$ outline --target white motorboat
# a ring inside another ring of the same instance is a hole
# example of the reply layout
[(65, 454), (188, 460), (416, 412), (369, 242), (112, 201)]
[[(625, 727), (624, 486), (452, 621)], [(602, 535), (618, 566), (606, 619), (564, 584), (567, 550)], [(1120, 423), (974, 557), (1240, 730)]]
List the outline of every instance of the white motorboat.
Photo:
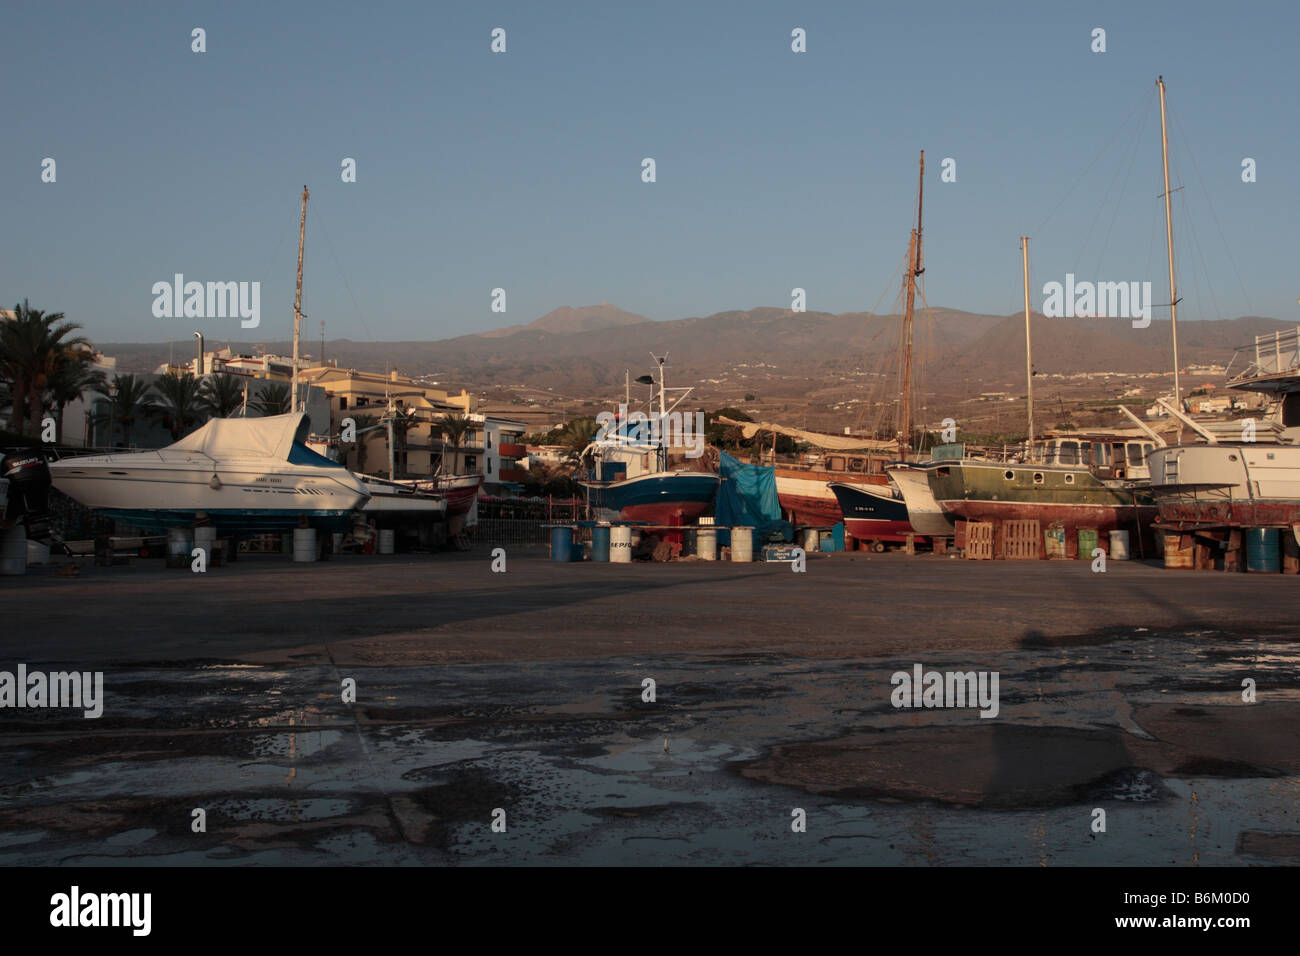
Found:
[(353, 512), (363, 506), (371, 496), (364, 483), (343, 466), (310, 450), (305, 443), (308, 425), (306, 414), (300, 412), (252, 419), (214, 419), (173, 445), (154, 451), (66, 458), (49, 464), (55, 487), (85, 505), (133, 527), (148, 531), (190, 525), (204, 518), (223, 531), (266, 532), (290, 530), (305, 522), (321, 530), (348, 530)]

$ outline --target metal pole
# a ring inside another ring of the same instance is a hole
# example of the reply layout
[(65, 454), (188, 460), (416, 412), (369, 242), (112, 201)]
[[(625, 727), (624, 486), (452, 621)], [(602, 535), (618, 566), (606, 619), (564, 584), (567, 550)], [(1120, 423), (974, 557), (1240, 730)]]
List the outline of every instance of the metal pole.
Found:
[(1031, 451), (1035, 435), (1033, 401), (1032, 375), (1031, 320), (1028, 257), (1027, 252), (1029, 237), (1021, 236), (1022, 250), (1024, 305), (1026, 340), (1027, 407), (1028, 413), (1027, 451)]
[(292, 390), (291, 410), (295, 412), (299, 411), (299, 366), (301, 323), (303, 315), (301, 311), (306, 205), (310, 194), (304, 184), (302, 195), (296, 290), (294, 308)]
[(1165, 89), (1162, 75), (1158, 79), (1161, 115), (1162, 149), (1166, 222), (1172, 336), (1174, 367), (1174, 405), (1181, 407), (1181, 399), (1178, 352), (1176, 307), (1177, 303), (1172, 235), (1171, 200), (1168, 160), (1168, 144), (1166, 122)]

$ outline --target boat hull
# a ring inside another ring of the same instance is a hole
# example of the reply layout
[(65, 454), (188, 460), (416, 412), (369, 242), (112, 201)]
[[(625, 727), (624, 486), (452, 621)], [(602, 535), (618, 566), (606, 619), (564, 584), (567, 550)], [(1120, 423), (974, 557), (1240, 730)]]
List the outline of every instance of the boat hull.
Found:
[(950, 517), (970, 521), (1037, 520), (1043, 528), (1059, 523), (1066, 532), (1067, 556), (1077, 555), (1077, 532), (1079, 528), (1096, 529), (1101, 546), (1107, 545), (1107, 532), (1126, 529), (1142, 541), (1148, 538), (1158, 510), (1149, 487), (1133, 488), (1102, 482), (1085, 469), (1029, 464), (1013, 464), (969, 460), (932, 465), (926, 468), (931, 490), (938, 505)]
[(1300, 446), (1208, 444), (1160, 447), (1150, 454), (1153, 490), (1159, 510), (1158, 525), (1167, 530), (1187, 531), (1199, 527), (1286, 528), (1300, 522)]
[(825, 527), (839, 523), (842, 519), (839, 503), (827, 482), (841, 481), (847, 484), (888, 487), (888, 478), (883, 475), (842, 474), (782, 468), (778, 466), (775, 470), (776, 487), (780, 506), (792, 524), (804, 526)]
[(448, 518), (468, 515), (475, 501), (484, 476), (480, 475), (462, 475), (445, 477), (426, 480), (404, 481), (400, 483), (409, 485), (421, 491), (433, 493), (441, 497), (445, 504), (445, 513)]
[(703, 472), (660, 472), (603, 485), (589, 484), (592, 505), (599, 511), (615, 513), (623, 520), (669, 525), (684, 524), (708, 513), (714, 506), (720, 481), (719, 475)]
[(892, 542), (905, 541), (909, 534), (916, 534), (909, 521), (907, 507), (904, 499), (892, 497), (892, 489), (887, 486), (862, 486), (833, 481), (829, 486), (837, 500), (847, 533), (854, 538), (865, 541), (879, 541)]
[(945, 513), (936, 500), (931, 490), (926, 470), (922, 468), (909, 466), (887, 467), (887, 474), (899, 490), (907, 507), (908, 520), (916, 533), (932, 537), (952, 537), (955, 533), (954, 521)]
[[(206, 462), (192, 466), (142, 464), (133, 456), (97, 456), (95, 460), (73, 458), (51, 464), (55, 488), (102, 514), (144, 530), (161, 530), (171, 527), (192, 525), (198, 517), (208, 517), (219, 529), (259, 531), (292, 530), (304, 519), (313, 526), (346, 531), (348, 514), (361, 506), (368, 498), (362, 486), (346, 472), (347, 480), (315, 473), (269, 472), (263, 467)], [(219, 488), (213, 489), (210, 483), (214, 474), (219, 476)]]

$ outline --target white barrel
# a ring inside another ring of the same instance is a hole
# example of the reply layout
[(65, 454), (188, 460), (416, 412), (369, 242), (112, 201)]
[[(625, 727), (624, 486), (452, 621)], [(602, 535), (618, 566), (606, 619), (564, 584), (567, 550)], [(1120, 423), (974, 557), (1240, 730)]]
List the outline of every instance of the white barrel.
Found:
[(697, 554), (700, 559), (714, 562), (717, 558), (717, 532), (712, 528), (700, 527), (697, 531)]
[(632, 563), (632, 528), (626, 525), (613, 525), (610, 530), (610, 563)]
[(216, 528), (210, 525), (194, 527), (194, 548), (203, 549), (206, 563), (210, 567), (213, 563), (213, 553), (215, 549), (216, 537)]
[(167, 529), (166, 558), (166, 567), (171, 568), (191, 568), (193, 540), (193, 534), (190, 529), (174, 527)]
[(753, 541), (752, 536), (753, 529), (748, 527), (733, 527), (731, 531), (731, 562), (752, 562)]
[(808, 528), (804, 530), (803, 543), (803, 549), (805, 553), (813, 553), (820, 551), (820, 542), (821, 532), (815, 529)]
[(317, 561), (317, 537), (315, 528), (296, 528), (293, 533), (293, 563), (310, 563)]
[(25, 525), (21, 522), (8, 529), (0, 531), (0, 575), (12, 576), (26, 574), (28, 551)]
[(395, 553), (395, 531), (392, 529), (380, 529), (378, 535), (378, 539), (377, 550), (379, 554), (390, 555)]
[(1111, 530), (1109, 534), (1109, 559), (1114, 560), (1126, 560), (1130, 558), (1129, 545), (1129, 532), (1125, 530)]

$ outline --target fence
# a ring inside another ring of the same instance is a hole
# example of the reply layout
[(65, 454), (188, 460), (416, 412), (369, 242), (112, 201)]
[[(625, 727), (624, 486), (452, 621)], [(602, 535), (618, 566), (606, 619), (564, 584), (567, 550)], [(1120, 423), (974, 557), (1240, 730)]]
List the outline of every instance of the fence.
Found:
[(501, 499), (480, 497), (478, 501), (478, 522), (474, 534), (475, 542), (490, 545), (544, 545), (549, 543), (549, 524), (579, 521), (587, 519), (587, 504), (582, 499), (524, 498)]

